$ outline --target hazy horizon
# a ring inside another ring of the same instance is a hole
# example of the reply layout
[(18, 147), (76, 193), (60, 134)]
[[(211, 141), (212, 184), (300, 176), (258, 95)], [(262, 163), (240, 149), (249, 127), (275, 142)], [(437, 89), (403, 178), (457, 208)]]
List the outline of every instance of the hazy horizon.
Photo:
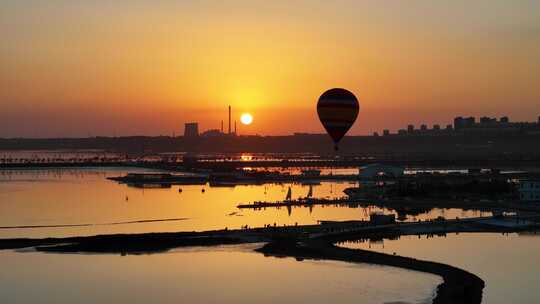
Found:
[(356, 1), (339, 1), (330, 3), (323, 1), (233, 1), (224, 3), (205, 1), (126, 1), (104, 2), (69, 1), (5, 1), (0, 4), (0, 32), (4, 42), (0, 46), (0, 137), (67, 137), (182, 134), (184, 122), (198, 121), (201, 130), (219, 129), (221, 120), (227, 121), (227, 105), (233, 106), (233, 119), (238, 120), (241, 113), (248, 112), (255, 118), (251, 126), (239, 126), (240, 134), (285, 135), (297, 132), (324, 133), (314, 108), (321, 93), (332, 87), (344, 87), (355, 93), (360, 102), (360, 115), (348, 135), (365, 135), (388, 129), (394, 131), (409, 124), (450, 124), (455, 116), (509, 116), (512, 121), (536, 121), (540, 113), (540, 90), (537, 84), (540, 74), (540, 1), (420, 1), (404, 2)]

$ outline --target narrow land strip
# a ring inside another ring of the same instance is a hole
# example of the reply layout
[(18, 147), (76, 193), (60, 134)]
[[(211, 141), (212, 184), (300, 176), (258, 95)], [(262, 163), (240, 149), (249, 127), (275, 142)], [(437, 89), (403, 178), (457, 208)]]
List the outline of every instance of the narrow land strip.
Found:
[(530, 216), (526, 218), (510, 217), (504, 218), (490, 217), (469, 219), (371, 226), (361, 221), (336, 222), (327, 224), (283, 227), (271, 227), (235, 230), (222, 230), (199, 232), (155, 233), (104, 235), (84, 237), (30, 239), (0, 239), (0, 249), (16, 249), (32, 247), (39, 251), (48, 252), (79, 253), (77, 252), (134, 254), (163, 252), (177, 247), (196, 246), (207, 246), (261, 242), (267, 243), (257, 251), (269, 256), (288, 256), (300, 259), (327, 259), (358, 263), (367, 263), (397, 267), (434, 274), (442, 277), (443, 281), (438, 287), (434, 303), (438, 304), (457, 303), (481, 304), (484, 282), (479, 277), (464, 270), (445, 264), (362, 250), (342, 248), (333, 245), (342, 241), (366, 238), (389, 238), (407, 235), (439, 234), (465, 232), (512, 232), (533, 230), (537, 228), (537, 216)]

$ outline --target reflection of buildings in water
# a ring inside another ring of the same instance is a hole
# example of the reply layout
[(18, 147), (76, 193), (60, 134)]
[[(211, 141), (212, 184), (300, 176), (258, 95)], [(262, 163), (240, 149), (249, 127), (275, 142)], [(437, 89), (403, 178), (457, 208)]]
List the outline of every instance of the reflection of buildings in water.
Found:
[(108, 169), (98, 170), (72, 169), (65, 168), (60, 168), (56, 169), (47, 169), (25, 170), (0, 170), (0, 180), (18, 181), (22, 177), (26, 177), (22, 181), (28, 180), (28, 178), (33, 180), (48, 177), (46, 178), (59, 179), (57, 180), (63, 179), (67, 177), (81, 179), (88, 177), (97, 177), (104, 178), (110, 175), (112, 173), (105, 171)]
[[(354, 239), (352, 239), (337, 243), (338, 246), (352, 248), (362, 248), (362, 246), (366, 246), (370, 249), (376, 246), (385, 249), (384, 241), (394, 241), (399, 240), (403, 237), (410, 238), (414, 237), (414, 235), (391, 235), (382, 237), (381, 236), (373, 237), (369, 237)], [(447, 233), (438, 233), (434, 234), (417, 235), (417, 238), (419, 239), (426, 238), (424, 239), (441, 238), (447, 238)], [(456, 233), (457, 236), (460, 233)]]
[(102, 161), (100, 162), (126, 160), (127, 156), (118, 153), (101, 151), (99, 150), (81, 150), (71, 151), (67, 150), (63, 151), (46, 151), (48, 150), (40, 151), (17, 151), (5, 153), (0, 157), (0, 163), (9, 164), (23, 164), (31, 162), (32, 163), (49, 163), (62, 162), (81, 163), (91, 161)]

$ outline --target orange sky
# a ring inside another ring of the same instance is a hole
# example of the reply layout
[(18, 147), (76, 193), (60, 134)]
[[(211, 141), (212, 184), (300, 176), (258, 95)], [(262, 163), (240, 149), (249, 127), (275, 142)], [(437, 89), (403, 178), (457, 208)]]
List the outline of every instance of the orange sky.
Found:
[(22, 136), (37, 137), (58, 136), (135, 135), (181, 134), (184, 121), (199, 121), (202, 129), (219, 128), (221, 119), (226, 119), (228, 103), (232, 105), (237, 119), (244, 110), (253, 113), (255, 123), (240, 130), (245, 134), (289, 134), (293, 132), (324, 132), (316, 116), (315, 105), (320, 94), (328, 88), (343, 87), (353, 91), (359, 99), (361, 107), (359, 118), (350, 134), (366, 134), (386, 128), (394, 130), (410, 123), (447, 124), (456, 115), (509, 115), (512, 120), (536, 120), (540, 113), (540, 59), (540, 2), (495, 0), (463, 1), (247, 1), (117, 1), (110, 3), (103, 1), (8, 1), (0, 3), (0, 79), (0, 137)]

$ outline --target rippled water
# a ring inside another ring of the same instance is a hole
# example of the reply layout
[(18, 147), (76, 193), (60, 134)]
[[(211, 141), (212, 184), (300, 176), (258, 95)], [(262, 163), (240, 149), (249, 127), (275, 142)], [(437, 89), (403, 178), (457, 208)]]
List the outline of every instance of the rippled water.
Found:
[(483, 303), (493, 304), (514, 303), (540, 303), (540, 294), (536, 290), (540, 284), (540, 278), (537, 274), (540, 270), (540, 235), (532, 234), (525, 234), (467, 233), (463, 234), (452, 234), (445, 237), (430, 237), (406, 236), (396, 240), (387, 240), (375, 242), (349, 242), (339, 245), (345, 247), (373, 250), (391, 254), (395, 252), (399, 255), (440, 262), (452, 265), (467, 270), (481, 277), (486, 283), (483, 298)]
[(0, 273), (0, 291), (2, 303), (198, 303), (204, 304), (217, 303), (369, 303), (377, 304), (400, 301), (406, 303), (430, 303), (436, 286), (442, 281), (436, 276), (389, 267), (321, 261), (297, 261), (291, 258), (270, 258), (251, 251), (252, 247), (240, 246), (230, 246), (201, 249), (184, 249), (162, 254), (128, 256), (110, 255), (48, 254), (31, 252), (0, 251), (0, 259), (2, 266)]
[[(91, 169), (4, 170), (0, 170), (0, 237), (34, 237), (146, 232), (167, 231), (186, 231), (231, 228), (239, 228), (244, 225), (252, 227), (268, 224), (284, 225), (305, 224), (315, 224), (320, 220), (366, 220), (371, 212), (380, 211), (387, 213), (396, 212), (375, 207), (341, 206), (323, 206), (283, 208), (267, 208), (263, 210), (237, 209), (237, 204), (258, 201), (276, 201), (285, 199), (288, 187), (292, 188), (293, 198), (305, 197), (309, 190), (309, 185), (296, 184), (237, 186), (233, 188), (222, 187), (214, 188), (207, 186), (175, 186), (163, 189), (144, 189), (129, 187), (106, 179), (106, 177), (123, 175), (130, 172), (147, 170), (122, 168), (112, 169), (95, 168)], [(441, 215), (452, 218), (478, 216), (483, 212), (452, 209), (435, 209), (427, 213), (415, 216), (410, 216), (407, 220), (434, 218)], [(342, 197), (344, 188), (356, 185), (353, 183), (323, 183), (313, 186), (314, 197)], [(22, 226), (62, 226), (64, 227), (17, 228)]]

